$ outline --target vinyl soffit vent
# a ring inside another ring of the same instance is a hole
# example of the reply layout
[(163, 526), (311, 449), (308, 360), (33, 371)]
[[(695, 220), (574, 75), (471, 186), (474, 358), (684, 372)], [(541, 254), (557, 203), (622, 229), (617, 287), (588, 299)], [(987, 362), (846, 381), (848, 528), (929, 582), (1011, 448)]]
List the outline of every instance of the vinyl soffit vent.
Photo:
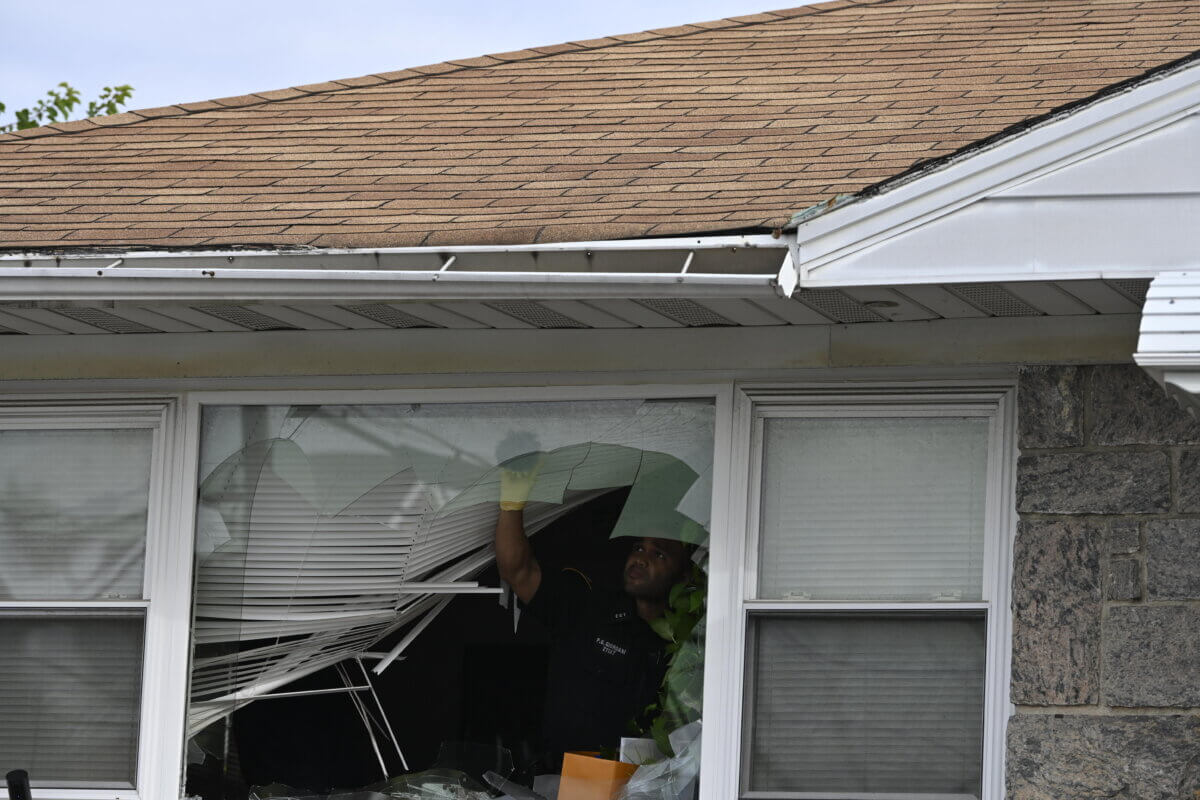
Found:
[(717, 313), (695, 302), (684, 299), (662, 299), (654, 298), (637, 300), (638, 303), (681, 324), (691, 327), (722, 326), (732, 326), (736, 324)]
[(839, 291), (823, 289), (802, 289), (795, 293), (794, 298), (838, 322), (845, 323), (885, 321), (885, 318)]
[(382, 303), (373, 303), (344, 306), (339, 306), (345, 310), (374, 321), (396, 328), (440, 328), (441, 326), (409, 313), (400, 310), (388, 304)]
[(196, 310), (236, 325), (257, 331), (286, 330), (298, 330), (294, 326), (264, 314), (239, 306), (219, 304), (203, 304), (191, 306)]
[(584, 324), (567, 316), (532, 301), (498, 301), (485, 304), (496, 310), (539, 328), (587, 328)]
[(1043, 316), (1043, 312), (1026, 303), (1001, 287), (993, 285), (956, 285), (945, 287), (950, 291), (962, 299), (993, 316)]
[(56, 308), (52, 310), (56, 313), (113, 333), (159, 333), (161, 330), (98, 309), (85, 307), (77, 308)]
[(1112, 279), (1105, 282), (1131, 300), (1139, 304), (1144, 304), (1146, 300), (1146, 296), (1150, 285), (1150, 280), (1146, 279)]

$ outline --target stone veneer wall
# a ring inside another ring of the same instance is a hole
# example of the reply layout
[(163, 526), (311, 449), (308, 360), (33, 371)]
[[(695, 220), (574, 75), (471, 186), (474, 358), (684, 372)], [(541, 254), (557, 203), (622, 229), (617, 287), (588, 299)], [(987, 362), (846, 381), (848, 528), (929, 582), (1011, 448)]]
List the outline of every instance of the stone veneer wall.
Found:
[(1012, 701), (1017, 709), (1008, 726), (1007, 793), (1009, 800), (1095, 800), (1100, 797), (1139, 800), (1200, 800), (1200, 425), (1135, 366), (1026, 367), (1019, 381), (1018, 530), (1014, 558)]

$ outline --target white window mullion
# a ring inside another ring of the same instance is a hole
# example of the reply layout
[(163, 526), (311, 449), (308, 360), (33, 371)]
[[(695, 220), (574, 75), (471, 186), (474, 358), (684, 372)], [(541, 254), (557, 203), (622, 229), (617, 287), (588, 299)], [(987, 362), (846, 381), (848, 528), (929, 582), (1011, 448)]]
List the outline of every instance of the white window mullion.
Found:
[(985, 598), (989, 600), (992, 609), (988, 616), (988, 653), (985, 710), (985, 736), (983, 758), (983, 800), (1003, 800), (1005, 793), (1006, 726), (1013, 709), (1010, 703), (1012, 634), (1011, 590), (1016, 521), (1015, 495), (1017, 454), (1016, 405), (1013, 393), (1008, 391), (998, 399), (996, 413), (993, 419), (989, 466), (987, 509), (988, 540), (984, 582)]
[(157, 502), (152, 508), (148, 529), (146, 588), (152, 602), (147, 618), (141, 735), (137, 782), (141, 799), (179, 797), (182, 786), (183, 751), (190, 645), (192, 562), (193, 550), (191, 543), (194, 512), (196, 463), (198, 454), (198, 416), (172, 404), (163, 409), (153, 488)]
[(702, 759), (698, 800), (723, 800), (737, 796), (739, 786), (742, 702), (742, 682), (745, 627), (742, 618), (746, 555), (745, 523), (750, 455), (749, 436), (752, 407), (746, 395), (739, 391), (725, 389), (717, 395), (711, 534), (706, 625), (704, 708), (704, 750), (707, 755)]

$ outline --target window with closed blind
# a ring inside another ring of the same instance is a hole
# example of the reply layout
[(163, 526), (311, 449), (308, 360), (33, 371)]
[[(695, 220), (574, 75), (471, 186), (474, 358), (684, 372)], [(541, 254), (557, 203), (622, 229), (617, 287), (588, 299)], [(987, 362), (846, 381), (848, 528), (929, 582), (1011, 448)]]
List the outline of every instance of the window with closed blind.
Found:
[(151, 608), (164, 592), (163, 553), (152, 544), (152, 533), (163, 529), (164, 424), (173, 412), (170, 402), (136, 405), (0, 406), (0, 720), (0, 768), (27, 770), (36, 797), (63, 798), (92, 796), (97, 789), (110, 798), (139, 797), (149, 786), (144, 779), (157, 760), (156, 721), (147, 724), (145, 717), (170, 716), (167, 698), (156, 700), (144, 689), (144, 664), (164, 647), (162, 615), (152, 618)]
[(741, 785), (743, 797), (825, 800), (973, 800), (998, 798), (995, 739), (1002, 728), (1003, 636), (1006, 629), (1007, 517), (1004, 512), (1006, 392), (918, 396), (891, 399), (847, 397), (756, 406), (752, 424), (751, 535), (755, 540), (744, 611), (746, 651)]

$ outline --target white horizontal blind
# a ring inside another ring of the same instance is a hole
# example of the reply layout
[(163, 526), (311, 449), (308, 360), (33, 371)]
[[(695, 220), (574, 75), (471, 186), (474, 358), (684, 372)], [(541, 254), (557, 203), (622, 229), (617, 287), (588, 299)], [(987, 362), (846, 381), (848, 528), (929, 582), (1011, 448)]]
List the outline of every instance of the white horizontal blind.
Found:
[(759, 598), (838, 601), (969, 601), (981, 598), (989, 420), (982, 418), (864, 418), (768, 418), (763, 421), (763, 474), (760, 529)]
[(750, 735), (749, 790), (764, 792), (843, 793), (853, 796), (898, 793), (980, 796), (985, 625), (983, 617), (915, 617), (899, 614), (888, 616), (762, 616), (753, 619), (751, 662), (753, 695)]
[(33, 615), (29, 612), (0, 612), (0, 766), (3, 770), (26, 769), (34, 786), (114, 788), (133, 787), (136, 765), (144, 619), (141, 611), (101, 614), (79, 612)]
[(0, 600), (87, 600), (142, 597), (147, 510), (153, 433), (149, 429), (0, 430)]
[(679, 519), (684, 507), (709, 508), (713, 418), (711, 404), (703, 401), (605, 402), (361, 406), (206, 408), (202, 421), (202, 475), (197, 514), (197, 572), (190, 732), (291, 681), (362, 652), (392, 632), (421, 618), (442, 598), (405, 585), (468, 580), (490, 563), (502, 461), (534, 451), (544, 453), (526, 512), (526, 527), (531, 534), (588, 500), (614, 488), (632, 485), (634, 493), (652, 494)]

